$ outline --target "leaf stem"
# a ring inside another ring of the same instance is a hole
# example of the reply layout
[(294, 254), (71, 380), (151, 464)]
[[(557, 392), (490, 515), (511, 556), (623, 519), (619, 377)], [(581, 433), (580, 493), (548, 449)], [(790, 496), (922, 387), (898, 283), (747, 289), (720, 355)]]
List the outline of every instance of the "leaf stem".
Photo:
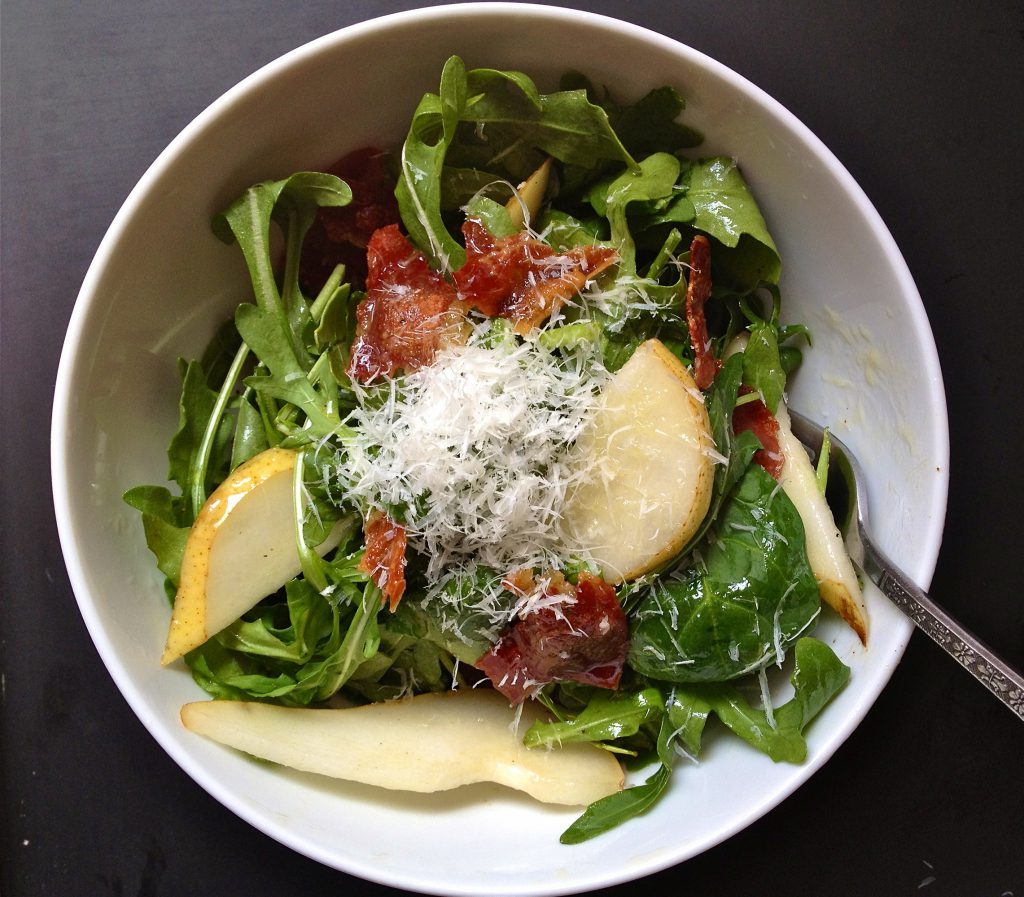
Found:
[(218, 428), (237, 383), (242, 369), (250, 351), (248, 345), (243, 342), (239, 347), (224, 380), (197, 451), (192, 461), (190, 472), (190, 495), (192, 519), (195, 519), (206, 500), (206, 477), (213, 446)]
[(304, 480), (304, 471), (305, 449), (297, 453), (293, 477), (293, 500), (295, 539), (303, 575), (321, 594), (329, 587), (321, 557), (305, 542), (304, 531), (304, 522), (306, 506), (306, 500)]

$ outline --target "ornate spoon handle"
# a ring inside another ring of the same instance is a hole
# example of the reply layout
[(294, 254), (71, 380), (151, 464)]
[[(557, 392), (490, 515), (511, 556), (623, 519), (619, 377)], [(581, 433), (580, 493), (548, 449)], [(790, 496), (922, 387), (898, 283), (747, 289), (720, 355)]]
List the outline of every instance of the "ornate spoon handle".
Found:
[(865, 558), (865, 570), (881, 591), (923, 631), (988, 689), (1020, 718), (1024, 721), (1024, 677), (995, 654), (932, 601), (928, 595), (914, 583), (874, 545), (862, 530), (860, 534)]

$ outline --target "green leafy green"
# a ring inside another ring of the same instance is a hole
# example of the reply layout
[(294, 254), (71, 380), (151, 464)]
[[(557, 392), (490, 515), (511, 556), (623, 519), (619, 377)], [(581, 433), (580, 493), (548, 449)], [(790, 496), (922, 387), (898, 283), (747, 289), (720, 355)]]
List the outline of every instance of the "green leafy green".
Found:
[(563, 90), (586, 90), (590, 100), (604, 108), (615, 131), (628, 151), (636, 157), (643, 157), (656, 152), (676, 152), (698, 146), (703, 140), (701, 133), (681, 123), (678, 119), (685, 108), (685, 100), (677, 90), (670, 86), (655, 88), (634, 103), (619, 104), (605, 91), (599, 91), (582, 73), (572, 72), (562, 77), (561, 86)]
[(734, 160), (720, 156), (692, 164), (682, 175), (687, 198), (695, 209), (694, 227), (713, 237), (719, 244), (712, 253), (716, 278), (741, 291), (749, 291), (764, 282), (777, 284), (781, 267), (778, 252), (759, 209)]
[(704, 702), (731, 731), (777, 762), (801, 763), (806, 759), (807, 745), (803, 733), (807, 725), (848, 682), (850, 671), (824, 642), (805, 636), (797, 641), (794, 648), (795, 662), (791, 680), (794, 690), (793, 698), (774, 711), (770, 718), (765, 710), (752, 708), (736, 687), (720, 683), (677, 687), (677, 695)]
[(617, 247), (622, 258), (621, 266), (624, 273), (629, 274), (636, 272), (635, 248), (627, 215), (629, 205), (635, 203), (646, 203), (671, 196), (680, 170), (680, 164), (678, 158), (666, 153), (658, 153), (645, 158), (636, 169), (628, 169), (609, 183), (599, 185), (590, 192), (590, 201), (596, 211), (608, 219), (610, 227), (610, 242)]
[(752, 464), (724, 504), (712, 535), (702, 552), (703, 563), (693, 566), (684, 580), (659, 583), (636, 609), (629, 658), (631, 668), (651, 678), (678, 683), (728, 680), (760, 668), (782, 656), (789, 645), (808, 628), (819, 612), (818, 588), (804, 549), (804, 529), (798, 512), (773, 478), (758, 466)]
[(575, 741), (608, 741), (636, 734), (642, 724), (663, 712), (664, 702), (660, 692), (653, 687), (631, 694), (620, 695), (612, 692), (596, 691), (585, 709), (569, 721), (546, 723), (534, 723), (524, 736), (524, 743), (527, 747), (552, 746)]
[(139, 486), (127, 491), (123, 496), (124, 501), (141, 512), (147, 546), (156, 558), (157, 569), (176, 587), (179, 581), (181, 561), (190, 527), (190, 518), (183, 508), (182, 500), (173, 496), (164, 486)]
[(411, 239), (440, 270), (455, 271), (465, 260), (464, 249), (449, 230), (442, 211), (453, 206), (452, 194), (467, 200), (470, 187), (475, 192), (499, 180), (518, 182), (534, 171), (547, 156), (592, 170), (609, 160), (632, 166), (634, 162), (611, 127), (604, 109), (589, 102), (583, 89), (541, 95), (531, 79), (519, 72), (478, 69), (468, 71), (459, 57), (451, 57), (443, 68), (439, 94), (426, 93), (416, 109), (401, 154), (401, 167), (396, 193), (403, 222)]
[(464, 248), (449, 234), (441, 215), (441, 178), (447, 150), (455, 136), (455, 127), (464, 112), (467, 94), (465, 67), (460, 58), (452, 56), (446, 63), (442, 72), (440, 94), (425, 94), (414, 112), (409, 131), (402, 148), (396, 194), (403, 221), (410, 238), (441, 269), (450, 271), (461, 267), (465, 259)]
[(208, 388), (206, 375), (198, 361), (184, 365), (181, 397), (179, 401), (179, 426), (168, 447), (169, 479), (177, 483), (190, 502), (188, 523), (192, 521), (216, 482), (225, 475), (218, 457), (232, 435), (230, 421), (222, 419), (214, 430), (215, 443), (210, 445), (207, 432), (218, 404), (219, 393)]
[(671, 779), (672, 769), (662, 764), (642, 785), (633, 786), (608, 796), (589, 805), (582, 815), (560, 836), (560, 843), (568, 845), (577, 844), (602, 834), (647, 811), (653, 806), (667, 789)]
[(750, 327), (750, 336), (743, 354), (744, 380), (759, 394), (768, 410), (774, 415), (783, 396), (786, 382), (786, 374), (782, 365), (777, 338), (777, 330), (769, 322), (758, 322)]

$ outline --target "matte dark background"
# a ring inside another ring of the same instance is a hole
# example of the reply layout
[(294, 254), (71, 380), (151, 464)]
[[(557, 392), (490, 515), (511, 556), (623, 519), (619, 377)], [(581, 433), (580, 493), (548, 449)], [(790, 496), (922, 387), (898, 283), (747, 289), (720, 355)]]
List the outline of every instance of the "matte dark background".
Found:
[[(2, 5), (2, 288), (0, 661), (1, 889), (7, 897), (43, 895), (382, 895), (395, 892), (331, 871), (276, 844), (215, 803), (165, 756), (134, 716), (106, 674), (81, 621), (64, 572), (49, 492), (48, 433), (52, 388), (66, 323), (90, 258), (119, 205), (154, 157), (208, 103), (259, 66), (315, 36), (370, 17), (422, 4), (397, 2), (228, 2), (181, 0), (43, 2), (7, 0)], [(647, 26), (693, 45), (753, 80), (799, 116), (847, 165), (891, 228), (924, 297), (943, 363), (952, 432), (952, 485), (944, 546), (932, 588), (935, 598), (1019, 667), (1024, 667), (1024, 606), (1021, 594), (1021, 361), (1024, 212), (1024, 6), (1019, 2), (893, 2), (595, 0), (573, 4)], [(777, 895), (894, 895), (1024, 897), (1024, 726), (920, 634), (915, 634), (901, 667), (863, 724), (821, 772), (776, 810), (732, 840), (675, 869), (606, 894)]]

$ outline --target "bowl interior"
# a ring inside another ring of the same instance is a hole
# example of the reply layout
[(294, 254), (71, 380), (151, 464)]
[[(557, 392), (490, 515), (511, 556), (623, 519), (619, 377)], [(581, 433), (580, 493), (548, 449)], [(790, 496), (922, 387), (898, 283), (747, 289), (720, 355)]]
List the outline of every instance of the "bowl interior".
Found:
[(250, 183), (328, 164), (350, 148), (398, 144), (421, 93), (435, 89), (443, 61), (456, 52), (470, 65), (521, 69), (550, 90), (564, 71), (576, 68), (628, 100), (667, 82), (687, 98), (685, 120), (708, 135), (701, 152), (736, 155), (764, 210), (783, 257), (784, 316), (810, 325), (816, 339), (789, 397), (793, 406), (831, 425), (859, 455), (868, 474), (879, 542), (925, 586), (932, 575), (945, 511), (947, 442), (945, 407), (934, 345), (915, 287), (891, 238), (864, 196), (828, 151), (784, 109), (740, 77), (689, 48), (625, 23), (567, 10), (511, 4), (471, 4), (393, 16), (338, 32), (295, 51), (243, 82), (192, 123), (159, 158), (126, 202), (99, 249), (75, 307), (58, 379), (53, 432), (54, 491), (61, 537), (79, 605), (104, 661), (140, 719), (182, 767), (218, 799), (271, 836), (316, 859), (366, 878), (413, 890), (447, 894), (568, 893), (632, 879), (692, 856), (759, 817), (805, 780), (853, 730), (888, 679), (908, 639), (910, 624), (873, 590), (868, 596), (873, 638), (867, 652), (830, 616), (818, 631), (853, 668), (852, 682), (810, 730), (810, 758), (804, 766), (777, 765), (733, 739), (711, 736), (701, 766), (678, 769), (670, 793), (652, 812), (601, 838), (572, 848), (558, 845), (558, 835), (577, 814), (540, 806), (484, 785), (432, 797), (386, 792), (260, 766), (184, 731), (177, 720), (181, 704), (203, 697), (184, 667), (159, 668), (169, 611), (136, 516), (120, 499), (131, 485), (166, 481), (166, 444), (177, 423), (176, 357), (197, 355), (214, 329), (247, 294), (241, 254), (212, 237), (209, 219)]

